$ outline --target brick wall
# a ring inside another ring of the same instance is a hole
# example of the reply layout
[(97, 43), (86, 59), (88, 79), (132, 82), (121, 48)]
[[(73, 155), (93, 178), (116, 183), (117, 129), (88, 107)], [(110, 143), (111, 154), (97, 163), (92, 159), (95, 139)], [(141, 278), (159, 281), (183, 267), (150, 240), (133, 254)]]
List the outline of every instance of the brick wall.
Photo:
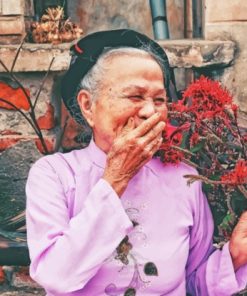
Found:
[[(34, 131), (31, 125), (25, 120), (24, 116), (13, 107), (0, 101), (0, 110), (1, 108), (0, 117), (0, 150), (1, 152), (20, 141), (30, 141), (34, 142), (40, 152), (41, 152), (38, 136)], [(52, 90), (54, 77), (50, 76), (45, 85), (35, 109), (37, 122), (44, 135), (45, 140), (47, 142), (51, 151), (54, 147), (54, 142), (55, 134), (54, 130), (55, 124), (55, 116), (53, 103), (50, 97)], [(30, 106), (27, 97), (21, 88), (12, 83), (10, 84), (7, 78), (5, 80), (2, 75), (0, 83), (0, 97), (12, 103), (13, 104), (28, 116), (28, 112), (30, 112)], [(38, 89), (43, 76), (44, 75), (36, 73), (34, 74), (26, 74), (19, 75), (19, 78), (25, 87), (26, 92), (30, 97), (33, 102)]]

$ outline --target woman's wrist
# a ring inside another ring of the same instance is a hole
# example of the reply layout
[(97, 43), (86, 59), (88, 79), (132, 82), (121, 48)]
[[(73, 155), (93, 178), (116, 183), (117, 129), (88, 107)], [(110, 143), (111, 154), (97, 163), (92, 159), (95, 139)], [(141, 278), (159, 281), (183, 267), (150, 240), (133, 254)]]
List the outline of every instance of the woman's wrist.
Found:
[(233, 243), (230, 240), (229, 247), (229, 251), (231, 256), (234, 269), (236, 272), (244, 263), (244, 256), (242, 256), (240, 251), (237, 245)]
[(126, 188), (128, 184), (129, 183), (124, 180), (117, 180), (113, 178), (106, 175), (102, 175), (104, 176), (102, 178), (109, 183), (114, 190), (117, 194), (119, 197), (120, 199), (121, 197), (121, 196)]

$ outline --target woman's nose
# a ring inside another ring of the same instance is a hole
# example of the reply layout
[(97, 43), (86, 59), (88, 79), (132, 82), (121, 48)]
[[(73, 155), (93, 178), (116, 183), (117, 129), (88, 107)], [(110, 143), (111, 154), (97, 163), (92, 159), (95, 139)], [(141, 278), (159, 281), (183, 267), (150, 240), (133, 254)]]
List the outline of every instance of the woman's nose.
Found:
[(150, 117), (155, 113), (156, 113), (156, 110), (155, 105), (153, 101), (154, 100), (149, 100), (151, 101), (145, 101), (142, 107), (139, 111), (139, 114), (138, 114), (140, 118), (145, 119), (149, 118)]

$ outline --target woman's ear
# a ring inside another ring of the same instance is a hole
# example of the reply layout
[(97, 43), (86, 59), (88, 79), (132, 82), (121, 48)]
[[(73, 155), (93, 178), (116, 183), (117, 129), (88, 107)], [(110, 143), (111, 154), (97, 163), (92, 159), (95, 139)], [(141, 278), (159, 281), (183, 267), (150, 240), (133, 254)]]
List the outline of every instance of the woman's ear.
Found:
[(92, 128), (94, 124), (93, 120), (92, 111), (92, 95), (87, 90), (83, 89), (81, 89), (78, 94), (77, 97), (77, 101), (83, 116), (86, 120), (90, 127)]

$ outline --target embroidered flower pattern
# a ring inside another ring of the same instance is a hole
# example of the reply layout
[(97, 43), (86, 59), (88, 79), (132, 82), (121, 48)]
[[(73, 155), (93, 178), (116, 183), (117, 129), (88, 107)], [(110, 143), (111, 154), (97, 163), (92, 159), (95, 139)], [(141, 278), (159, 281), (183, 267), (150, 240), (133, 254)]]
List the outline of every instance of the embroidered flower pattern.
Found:
[[(110, 283), (105, 289), (105, 293), (110, 296), (116, 296), (120, 295), (129, 296), (135, 296), (137, 290), (144, 286), (150, 284), (150, 281), (143, 280), (140, 273), (140, 268), (143, 268), (143, 273), (147, 276), (158, 276), (158, 270), (155, 263), (147, 261), (147, 262), (143, 264), (138, 263), (136, 256), (132, 253), (133, 244), (130, 240), (130, 236), (133, 235), (133, 239), (136, 235), (143, 240), (146, 240), (146, 236), (143, 232), (133, 230), (130, 234), (125, 236), (116, 249), (116, 253), (113, 258), (120, 261), (123, 265), (119, 271), (120, 273), (124, 268), (128, 268), (129, 263), (132, 263), (134, 267), (134, 271), (131, 279), (127, 287), (117, 287), (114, 283)], [(139, 210), (134, 208), (126, 209), (126, 213), (135, 211), (139, 213)], [(131, 220), (135, 230), (139, 223), (135, 220)], [(132, 268), (132, 266), (129, 267)]]

